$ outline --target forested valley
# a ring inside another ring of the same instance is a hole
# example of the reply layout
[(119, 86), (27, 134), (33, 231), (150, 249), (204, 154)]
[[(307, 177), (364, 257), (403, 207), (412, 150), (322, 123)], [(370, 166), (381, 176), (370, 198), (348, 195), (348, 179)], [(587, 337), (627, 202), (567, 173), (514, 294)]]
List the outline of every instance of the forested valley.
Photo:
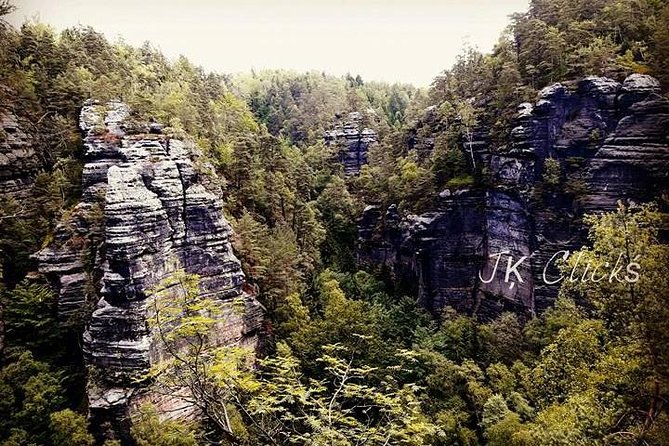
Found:
[[(0, 191), (0, 442), (2, 446), (124, 444), (144, 446), (230, 445), (449, 445), (473, 446), (669, 445), (669, 260), (666, 177), (644, 190), (655, 198), (644, 203), (624, 199), (606, 212), (588, 213), (586, 181), (575, 174), (589, 155), (542, 159), (528, 199), (537, 210), (549, 203), (583, 203), (583, 214), (542, 215), (552, 226), (581, 225), (584, 239), (559, 266), (567, 276), (585, 277), (593, 265), (637, 262), (639, 281), (562, 281), (546, 305), (490, 307), (479, 303), (465, 311), (452, 305), (425, 304), (413, 279), (401, 280), (401, 270), (387, 262), (360, 262), (361, 218), (372, 207), (402, 215), (434, 215), (438, 199), (481, 194), (498, 186), (488, 160), (517, 146), (519, 104), (535, 103), (546, 87), (561, 81), (567, 90), (589, 75), (602, 76), (624, 86), (630, 74), (652, 77), (653, 116), (666, 131), (655, 139), (656, 163), (667, 171), (669, 64), (669, 3), (662, 0), (531, 0), (529, 10), (515, 15), (490, 54), (466, 46), (453, 67), (445, 67), (428, 89), (318, 72), (262, 71), (234, 75), (207, 72), (182, 56), (172, 61), (149, 43), (139, 47), (112, 41), (85, 25), (57, 32), (47, 24), (29, 20), (19, 30), (0, 20), (0, 145), (24, 138), (35, 155), (5, 162), (0, 178), (21, 186)], [(178, 271), (151, 289), (163, 307), (150, 309), (146, 324), (164, 355), (127, 386), (158, 386), (171, 394), (185, 387), (193, 394), (196, 417), (170, 417), (149, 402), (136, 406), (124, 421), (126, 436), (88, 416), (91, 388), (106, 372), (87, 363), (84, 335), (101, 298), (103, 274), (94, 267), (109, 216), (82, 181), (89, 160), (84, 144), (124, 144), (110, 130), (80, 127), (82, 105), (126, 103), (129, 122), (198, 147), (193, 167), (200, 183), (215, 182), (224, 217), (233, 229), (229, 239), (245, 276), (243, 288), (263, 306), (258, 349), (206, 343), (220, 327), (219, 309), (200, 296), (200, 274)], [(86, 280), (79, 292), (84, 303), (62, 317), (58, 291), (36, 268), (35, 254), (61, 242), (66, 225), (71, 224), (68, 246), (83, 247)], [(375, 140), (353, 174), (341, 162), (346, 145), (328, 142), (323, 135), (354, 122), (356, 129), (372, 129)], [(584, 147), (601, 145), (611, 130), (605, 126), (582, 137)], [(87, 236), (78, 235), (79, 202), (87, 200)], [(15, 7), (6, 0), (0, 0), (0, 14), (7, 15)], [(366, 240), (370, 246), (386, 242), (376, 233)], [(179, 299), (158, 298), (178, 287)]]

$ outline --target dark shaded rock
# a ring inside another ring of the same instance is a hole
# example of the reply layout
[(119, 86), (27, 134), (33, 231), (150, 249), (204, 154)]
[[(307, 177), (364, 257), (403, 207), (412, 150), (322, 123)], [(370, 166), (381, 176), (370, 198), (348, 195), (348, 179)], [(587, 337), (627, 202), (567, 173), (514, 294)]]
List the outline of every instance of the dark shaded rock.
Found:
[(150, 123), (149, 128), (149, 132), (153, 134), (161, 134), (163, 130), (164, 126), (161, 124), (153, 122), (154, 123)]
[(361, 123), (362, 115), (358, 112), (353, 112), (348, 115), (348, 120), (336, 125), (334, 129), (325, 132), (324, 139), (327, 145), (331, 145), (340, 147), (339, 158), (344, 167), (344, 171), (346, 175), (356, 175), (360, 172), (360, 168), (367, 163), (367, 153), (370, 146), (377, 142), (377, 136), (374, 130), (367, 128), (361, 128)]
[[(382, 266), (406, 288), (417, 293), (421, 301), (427, 308), (436, 309), (449, 305), (464, 311), (472, 311), (476, 305), (474, 286), (478, 270), (482, 266), (484, 222), (483, 208), (480, 204), (484, 197), (478, 192), (459, 191), (455, 194), (446, 194), (438, 200), (435, 211), (418, 216), (412, 215), (401, 218), (393, 206), (382, 219), (378, 208), (367, 207), (360, 222), (358, 261), (361, 266), (371, 268)], [(365, 234), (374, 234), (371, 238)]]
[(409, 150), (414, 150), (417, 152), (419, 159), (428, 159), (435, 146), (435, 136), (440, 132), (446, 129), (442, 128), (437, 106), (433, 105), (424, 109), (417, 122), (410, 127), (409, 130), (406, 143)]
[(627, 109), (629, 106), (646, 98), (653, 93), (661, 93), (660, 83), (654, 78), (650, 76), (641, 74), (631, 74), (623, 83), (621, 93), (619, 97), (619, 101), (621, 109)]
[(32, 143), (32, 139), (22, 128), (16, 115), (8, 110), (0, 110), (0, 196), (20, 200), (31, 195), (31, 188), (38, 170), (38, 160)]
[[(607, 78), (589, 77), (575, 83), (552, 85), (543, 89), (534, 104), (521, 104), (511, 132), (511, 146), (496, 150), (480, 147), (475, 150), (489, 175), (491, 183), (477, 191), (444, 190), (439, 194), (431, 211), (419, 216), (407, 215), (381, 218), (382, 209), (368, 207), (360, 222), (358, 260), (363, 267), (383, 268), (402, 281), (414, 284), (415, 291), (429, 309), (436, 311), (446, 305), (489, 319), (506, 308), (529, 314), (548, 308), (555, 299), (559, 285), (544, 282), (544, 266), (549, 282), (559, 274), (550, 260), (559, 250), (575, 250), (585, 244), (587, 231), (581, 223), (583, 214), (614, 210), (618, 200), (649, 201), (669, 192), (669, 99), (658, 94), (659, 85), (655, 79), (644, 75), (632, 75), (622, 84)], [(547, 179), (545, 166), (550, 159), (559, 166), (559, 178)], [(507, 279), (505, 272), (510, 257), (520, 265)], [(497, 253), (504, 253), (494, 274)]]

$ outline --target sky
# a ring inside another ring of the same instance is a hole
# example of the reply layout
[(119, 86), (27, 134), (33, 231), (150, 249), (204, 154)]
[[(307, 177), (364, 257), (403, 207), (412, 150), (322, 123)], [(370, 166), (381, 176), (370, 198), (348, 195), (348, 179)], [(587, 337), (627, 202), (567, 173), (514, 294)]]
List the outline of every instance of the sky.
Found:
[(527, 10), (528, 0), (206, 0), (12, 0), (18, 9), (7, 18), (16, 27), (26, 20), (36, 18), (51, 25), (58, 30), (77, 25), (90, 25), (113, 41), (120, 38), (134, 46), (149, 41), (171, 58), (182, 55), (208, 70), (224, 73), (248, 72), (252, 69), (280, 68), (301, 71), (315, 70), (337, 75), (360, 74), (364, 80), (412, 83), (418, 86), (428, 86), (436, 75), (453, 64), (465, 43), (489, 52), (509, 22), (509, 14)]

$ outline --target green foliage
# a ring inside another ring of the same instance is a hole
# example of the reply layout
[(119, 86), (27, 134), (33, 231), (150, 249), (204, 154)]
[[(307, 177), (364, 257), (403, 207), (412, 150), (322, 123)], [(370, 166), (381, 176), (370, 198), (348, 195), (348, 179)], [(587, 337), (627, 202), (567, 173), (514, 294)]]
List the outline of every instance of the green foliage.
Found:
[(508, 412), (503, 418), (486, 428), (485, 435), (488, 446), (517, 446), (530, 444), (526, 439), (528, 435), (525, 431), (518, 415), (512, 412)]
[(4, 445), (24, 445), (31, 444), (56, 445), (87, 445), (92, 444), (86, 430), (87, 426), (83, 417), (69, 410), (62, 411), (66, 402), (64, 389), (62, 385), (62, 375), (46, 363), (36, 360), (30, 351), (14, 349), (5, 353), (5, 363), (0, 370), (0, 441)]
[(591, 74), (599, 74), (620, 78), (632, 72), (647, 72), (660, 54), (648, 50), (653, 41), (652, 37), (658, 25), (657, 18), (660, 14), (661, 3), (648, 0), (586, 1), (537, 0), (531, 2), (528, 13), (514, 15), (513, 33), (518, 50), (518, 64), (524, 80), (534, 87), (540, 87), (567, 77), (578, 77)]
[(434, 170), (422, 163), (417, 152), (413, 149), (407, 153), (396, 156), (388, 147), (378, 145), (369, 150), (369, 165), (363, 166), (360, 175), (356, 180), (356, 188), (362, 191), (364, 201), (380, 203), (384, 205), (397, 204), (401, 210), (418, 211), (426, 209), (432, 204), (436, 190), (435, 189)]
[(286, 138), (291, 142), (300, 146), (308, 146), (316, 143), (322, 139), (323, 132), (331, 127), (335, 116), (343, 116), (355, 111), (364, 114), (364, 125), (371, 125), (384, 133), (395, 127), (401, 126), (405, 120), (410, 101), (419, 98), (422, 94), (420, 90), (410, 85), (389, 84), (330, 76), (317, 72), (298, 73), (276, 70), (267, 70), (244, 75), (237, 75), (232, 82), (239, 95), (244, 98), (259, 121), (264, 124), (272, 135)]
[(133, 421), (133, 425), (131, 429), (132, 437), (138, 446), (197, 446), (199, 443), (196, 433), (192, 426), (186, 423), (174, 421), (161, 421), (155, 408), (149, 405), (145, 405), (141, 407)]
[(67, 444), (57, 431), (60, 427), (50, 423), (50, 415), (66, 406), (66, 392), (82, 385), (76, 364), (67, 363), (76, 360), (72, 355), (72, 351), (63, 341), (69, 338), (69, 334), (63, 330), (56, 319), (56, 310), (53, 290), (41, 283), (24, 281), (12, 289), (0, 289), (0, 306), (4, 332), (2, 366), (0, 372), (0, 441), (4, 444)]
[(587, 320), (577, 325), (563, 329), (559, 332), (555, 341), (542, 350), (540, 363), (532, 370), (531, 383), (531, 390), (535, 399), (546, 403), (555, 402), (560, 402), (564, 396), (574, 391), (578, 391), (585, 381), (591, 365), (597, 361), (602, 350), (604, 331), (601, 321), (591, 321)]
[(469, 182), (473, 182), (473, 178), (468, 173), (467, 162), (462, 150), (457, 147), (453, 147), (448, 141), (449, 135), (440, 135), (435, 140), (435, 145), (431, 155), (431, 169), (434, 176), (435, 183), (440, 190), (443, 184), (453, 184), (449, 187), (458, 187), (458, 183), (462, 184), (462, 180), (467, 178)]
[(585, 311), (575, 303), (574, 300), (568, 297), (564, 293), (556, 301), (553, 306), (549, 308), (538, 318), (532, 319), (525, 327), (525, 335), (529, 343), (538, 351), (542, 349), (554, 341), (557, 335), (563, 328), (567, 328), (575, 326), (585, 319)]
[(481, 336), (485, 339), (485, 349), (491, 361), (501, 361), (511, 363), (517, 359), (521, 359), (526, 348), (526, 342), (523, 333), (523, 326), (518, 316), (512, 313), (503, 313), (490, 323), (480, 327)]
[[(560, 445), (665, 444), (669, 427), (666, 403), (669, 384), (666, 291), (669, 287), (668, 252), (656, 234), (662, 218), (653, 207), (621, 208), (618, 212), (589, 217), (591, 246), (571, 256), (564, 267), (578, 278), (617, 262), (638, 263), (638, 281), (565, 281), (555, 305), (528, 322), (508, 312), (486, 323), (447, 309), (438, 321), (373, 275), (355, 269), (356, 220), (365, 203), (397, 204), (401, 211), (427, 211), (440, 191), (481, 186), (486, 179), (475, 153), (481, 129), (488, 130), (490, 151), (504, 150), (516, 105), (550, 82), (591, 74), (604, 74), (619, 79), (632, 72), (651, 72), (667, 82), (669, 7), (654, 0), (582, 1), (532, 0), (528, 12), (517, 16), (489, 55), (467, 47), (454, 66), (437, 78), (427, 94), (410, 86), (365, 82), (358, 76), (335, 77), (317, 73), (263, 72), (231, 77), (206, 72), (183, 57), (171, 61), (148, 43), (139, 48), (109, 41), (89, 27), (56, 31), (42, 24), (29, 22), (16, 31), (0, 21), (0, 84), (0, 99), (17, 106), (36, 148), (40, 170), (28, 200), (5, 199), (0, 205), (0, 244), (7, 288), (1, 291), (7, 347), (0, 372), (0, 441), (6, 445), (93, 444), (83, 416), (65, 408), (79, 402), (64, 395), (72, 374), (57, 364), (81, 359), (64, 357), (57, 345), (75, 344), (54, 319), (54, 295), (41, 285), (20, 281), (29, 265), (28, 256), (53, 234), (53, 224), (67, 216), (80, 193), (81, 142), (75, 127), (79, 105), (88, 98), (125, 100), (140, 120), (154, 119), (166, 125), (166, 132), (194, 138), (225, 183), (224, 196), (235, 232), (234, 245), (249, 279), (269, 312), (267, 356), (254, 365), (246, 348), (214, 346), (220, 327), (239, 315), (242, 301), (213, 302), (199, 297), (197, 278), (179, 272), (150, 293), (149, 319), (163, 358), (144, 379), (168, 393), (185, 390), (184, 404), (204, 414), (201, 425), (163, 420), (151, 406), (139, 409), (131, 432), (138, 445), (253, 444)], [(324, 146), (321, 136), (337, 117), (359, 110), (363, 125), (375, 128), (381, 141), (369, 150), (369, 161), (357, 178), (344, 178), (335, 148)], [(564, 184), (564, 191), (578, 198), (586, 189), (574, 171), (584, 160), (547, 158), (543, 167), (544, 192)], [(407, 147), (408, 134), (435, 143), (427, 156), (424, 147)], [(0, 0), (0, 17), (12, 7)], [(103, 218), (98, 209), (92, 217), (100, 226)], [(591, 144), (602, 138), (598, 132), (590, 133)]]
[[(583, 296), (593, 304), (612, 336), (611, 347), (618, 346), (627, 348), (614, 350), (616, 354), (631, 355), (646, 372), (637, 377), (633, 367), (628, 373), (639, 381), (628, 383), (632, 405), (641, 407), (646, 416), (641, 427), (629, 419), (635, 437), (643, 439), (646, 431), (659, 412), (657, 401), (664, 398), (669, 380), (666, 364), (669, 364), (669, 339), (665, 328), (669, 310), (666, 298), (666, 290), (669, 285), (669, 248), (658, 240), (658, 229), (663, 217), (653, 206), (649, 205), (627, 207), (620, 203), (618, 211), (586, 218), (591, 227), (590, 236), (592, 247), (583, 249), (569, 257), (565, 267), (575, 272), (574, 277), (590, 277), (595, 279), (566, 281), (561, 292)], [(603, 268), (611, 273), (604, 279), (600, 279)], [(638, 387), (644, 387), (646, 391), (640, 392)]]
[(292, 294), (302, 291), (305, 272), (300, 267), (299, 260), (299, 249), (293, 232), (288, 228), (284, 226), (272, 230), (258, 221), (249, 213), (245, 212), (235, 223), (235, 230), (234, 246), (252, 280), (256, 281), (262, 291), (263, 301), (271, 314), (282, 305), (284, 300)]
[(452, 178), (446, 182), (445, 187), (451, 189), (460, 189), (467, 188), (474, 185), (475, 181), (471, 175), (465, 175), (463, 176), (459, 176)]
[[(258, 375), (249, 366), (248, 351), (237, 347), (217, 347), (207, 339), (224, 315), (210, 301), (197, 298), (197, 277), (177, 274), (153, 292), (154, 306), (150, 312), (152, 329), (158, 332), (166, 356), (149, 374), (155, 385), (172, 393), (186, 387), (185, 401), (201, 410), (223, 440), (237, 444), (257, 438), (277, 444), (352, 444), (364, 438), (371, 444), (420, 444), (435, 429), (422, 414), (413, 386), (398, 384), (392, 377), (393, 367), (381, 369), (369, 364), (371, 352), (382, 350), (375, 316), (364, 311), (370, 307), (363, 302), (347, 299), (332, 272), (326, 271), (317, 279), (322, 316), (309, 320), (307, 310), (295, 295), (288, 300), (294, 311), (291, 317), (301, 316), (303, 326), (296, 329), (290, 343), (300, 346), (305, 362), (294, 356), (287, 345), (279, 344), (275, 355), (261, 361)], [(149, 415), (136, 423), (132, 433), (139, 444), (192, 444), (188, 443), (172, 443), (173, 429)], [(318, 371), (318, 375), (303, 375), (300, 369)], [(243, 425), (231, 423), (236, 415)]]
[(543, 179), (544, 183), (550, 187), (553, 187), (559, 185), (561, 178), (561, 169), (559, 160), (552, 158), (548, 158), (544, 160), (544, 166)]
[[(666, 319), (667, 303), (656, 293), (666, 288), (667, 247), (656, 240), (660, 216), (652, 206), (627, 207), (621, 206), (618, 211), (589, 217), (591, 246), (572, 254), (563, 266), (565, 277), (558, 302), (539, 319), (529, 324), (525, 331), (531, 343), (542, 350), (529, 378), (523, 385), (538, 411), (522, 425), (510, 420), (508, 425), (515, 426), (516, 432), (501, 432), (514, 444), (546, 445), (593, 444), (663, 444), (657, 432), (667, 432), (666, 419), (656, 402), (666, 397), (667, 377), (665, 372), (666, 330), (660, 329), (661, 319)], [(631, 283), (622, 278), (631, 273), (623, 267), (620, 281), (613, 276), (599, 279), (608, 262), (607, 275), (619, 257), (627, 265), (638, 256), (639, 278)], [(588, 299), (595, 308), (591, 316), (574, 304), (573, 297)]]
[(248, 407), (251, 415), (263, 420), (271, 419), (262, 430), (283, 444), (318, 445), (322, 444), (353, 445), (363, 441), (368, 444), (378, 445), (391, 444), (416, 445), (424, 444), (435, 429), (422, 415), (413, 390), (410, 386), (398, 388), (392, 385), (392, 375), (386, 375), (389, 382), (377, 387), (370, 384), (370, 375), (380, 371), (368, 366), (354, 366), (350, 351), (340, 345), (323, 345), (323, 352), (317, 359), (323, 366), (325, 372), (321, 379), (306, 381), (301, 376), (300, 365), (287, 346), (279, 345), (276, 357), (262, 361), (261, 365), (267, 377), (260, 384)]
[(339, 283), (332, 271), (326, 270), (318, 276), (316, 283), (316, 292), (310, 303), (314, 307), (313, 316), (288, 338), (289, 343), (308, 366), (314, 368), (309, 371), (322, 370), (316, 360), (320, 355), (322, 345), (336, 344), (341, 345), (367, 360), (379, 359), (380, 355), (386, 354), (389, 347), (381, 337), (381, 331), (380, 321), (382, 309), (362, 300), (355, 300), (346, 296)]
[(63, 335), (56, 319), (55, 294), (46, 284), (32, 283), (25, 281), (11, 290), (5, 290), (0, 297), (3, 308), (6, 342), (10, 345), (16, 346), (20, 345), (38, 354), (53, 356), (54, 348)]
[(487, 399), (483, 407), (483, 411), (481, 424), (486, 429), (508, 417), (510, 413), (505, 400), (501, 395), (497, 394)]
[(344, 180), (335, 175), (327, 184), (318, 198), (316, 205), (321, 215), (326, 232), (325, 239), (322, 246), (323, 263), (341, 270), (351, 269), (355, 263), (354, 247), (357, 236), (357, 218), (361, 210), (358, 203), (349, 191)]
[[(235, 317), (239, 317), (244, 307), (243, 298), (225, 302), (200, 297), (198, 277), (179, 271), (163, 281), (151, 292), (149, 312), (149, 324), (159, 340), (165, 358), (153, 366), (145, 378), (168, 394), (185, 394), (181, 399), (184, 408), (198, 411), (206, 416), (207, 420), (221, 437), (231, 440), (235, 438), (228, 412), (228, 405), (237, 398), (232, 386), (250, 373), (244, 366), (253, 352), (244, 347), (222, 346), (212, 336)], [(157, 422), (155, 415), (150, 411), (142, 415), (139, 431), (133, 433), (139, 443), (151, 441), (153, 430), (161, 430), (161, 423)], [(168, 435), (157, 444), (169, 444), (178, 433), (170, 432), (171, 427), (180, 428), (180, 424), (168, 425), (166, 431)]]
[(478, 331), (476, 321), (469, 317), (457, 314), (452, 308), (446, 308), (443, 313), (443, 321), (438, 331), (426, 337), (422, 337), (419, 341), (419, 345), (424, 348), (426, 347), (442, 354), (449, 359), (458, 362), (468, 358), (478, 357), (482, 347), (482, 340)]
[(88, 424), (85, 417), (69, 409), (50, 414), (51, 424), (51, 428), (53, 432), (52, 439), (53, 444), (65, 446), (92, 446), (95, 442), (93, 436), (88, 432), (87, 428)]
[[(453, 138), (467, 153), (471, 167), (475, 167), (472, 144), (475, 130), (479, 127), (490, 128), (492, 140), (501, 145), (508, 143), (508, 132), (517, 104), (533, 97), (532, 89), (527, 87), (527, 83), (521, 75), (516, 44), (508, 33), (504, 33), (491, 54), (485, 55), (470, 47), (465, 47), (455, 64), (436, 78), (429, 93), (431, 102), (438, 109), (440, 127), (444, 127), (453, 133)], [(490, 106), (481, 107), (484, 103)]]
[(656, 19), (655, 31), (652, 37), (652, 46), (655, 56), (653, 59), (653, 72), (665, 87), (669, 82), (669, 5), (663, 5)]

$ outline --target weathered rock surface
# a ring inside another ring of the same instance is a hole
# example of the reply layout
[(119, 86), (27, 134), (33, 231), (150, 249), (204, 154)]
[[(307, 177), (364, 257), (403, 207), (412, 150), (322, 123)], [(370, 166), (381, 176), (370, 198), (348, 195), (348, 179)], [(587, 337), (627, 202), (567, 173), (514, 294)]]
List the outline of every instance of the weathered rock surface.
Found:
[(339, 158), (344, 167), (344, 171), (346, 175), (357, 175), (363, 165), (367, 163), (367, 153), (370, 146), (377, 142), (377, 136), (375, 131), (369, 128), (361, 128), (362, 115), (358, 112), (353, 112), (348, 114), (348, 119), (336, 125), (334, 129), (326, 132), (324, 137), (326, 144), (336, 146), (340, 148)]
[[(34, 149), (32, 137), (25, 132), (16, 115), (13, 111), (0, 106), (0, 203), (11, 202), (11, 212), (4, 209), (5, 213), (0, 216), (7, 219), (31, 215), (35, 210), (26, 205), (24, 200), (32, 195), (32, 187), (38, 171), (39, 163)], [(0, 302), (0, 354), (4, 347), (4, 334), (3, 309)], [(3, 279), (3, 266), (8, 267), (0, 262), (0, 279)], [(7, 255), (3, 255), (1, 248), (0, 253), (2, 258), (6, 259)]]
[(11, 197), (19, 200), (30, 195), (30, 188), (34, 181), (37, 172), (38, 164), (31, 138), (22, 128), (16, 115), (12, 111), (0, 109), (0, 197)]
[[(427, 307), (435, 311), (447, 305), (489, 318), (507, 308), (532, 313), (544, 309), (554, 300), (559, 285), (549, 285), (543, 280), (544, 267), (557, 251), (579, 249), (585, 242), (586, 231), (581, 222), (583, 214), (613, 210), (618, 200), (649, 201), (669, 192), (669, 100), (659, 94), (659, 83), (650, 76), (634, 74), (621, 84), (608, 78), (588, 77), (576, 83), (553, 85), (541, 90), (537, 102), (521, 104), (511, 134), (512, 144), (506, 148), (476, 147), (476, 154), (489, 177), (487, 186), (468, 191), (445, 190), (436, 198), (432, 211), (426, 214), (401, 216), (393, 209), (392, 216), (375, 207), (367, 208), (360, 222), (358, 260), (364, 267), (384, 267), (415, 290)], [(522, 282), (513, 274), (505, 282), (505, 272), (509, 255), (516, 261), (527, 256), (517, 269)], [(558, 178), (548, 178), (546, 164), (559, 164)], [(496, 260), (495, 253), (508, 252), (500, 258), (498, 272), (493, 275)], [(428, 138), (410, 140), (415, 145), (429, 146)], [(558, 271), (550, 267), (546, 270), (547, 278), (554, 279)]]
[[(159, 396), (135, 381), (164, 355), (156, 335), (146, 323), (155, 296), (153, 289), (179, 270), (199, 275), (199, 291), (202, 298), (211, 299), (221, 305), (220, 321), (210, 337), (216, 345), (233, 344), (256, 348), (264, 311), (254, 297), (242, 290), (245, 280), (239, 261), (234, 255), (229, 240), (231, 229), (224, 217), (215, 174), (199, 155), (197, 147), (164, 134), (157, 124), (150, 128), (133, 122), (128, 107), (118, 101), (103, 105), (89, 101), (81, 111), (80, 126), (85, 135), (85, 159), (82, 200), (58, 226), (52, 243), (36, 255), (40, 271), (51, 280), (59, 294), (59, 313), (64, 318), (87, 313), (86, 307), (95, 306), (84, 336), (84, 355), (91, 370), (88, 389), (91, 417), (96, 426), (112, 422), (112, 431), (127, 432), (126, 420), (129, 410), (141, 401), (151, 400), (161, 409), (179, 414), (178, 399)], [(241, 313), (232, 309), (232, 304), (241, 302), (245, 310)]]

